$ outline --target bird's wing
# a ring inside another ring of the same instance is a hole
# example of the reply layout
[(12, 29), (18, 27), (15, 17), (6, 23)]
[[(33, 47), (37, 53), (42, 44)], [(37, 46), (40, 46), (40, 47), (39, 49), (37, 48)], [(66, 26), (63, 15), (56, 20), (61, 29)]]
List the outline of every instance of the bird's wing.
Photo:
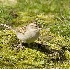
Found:
[(18, 27), (16, 28), (16, 32), (23, 33), (23, 35), (26, 31), (26, 26), (22, 26), (24, 27)]

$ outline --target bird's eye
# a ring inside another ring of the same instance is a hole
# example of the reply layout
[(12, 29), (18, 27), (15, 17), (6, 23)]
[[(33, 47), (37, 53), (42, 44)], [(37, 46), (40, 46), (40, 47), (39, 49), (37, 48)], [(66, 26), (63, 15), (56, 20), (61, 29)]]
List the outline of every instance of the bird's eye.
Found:
[(38, 25), (34, 26), (37, 27), (37, 26)]

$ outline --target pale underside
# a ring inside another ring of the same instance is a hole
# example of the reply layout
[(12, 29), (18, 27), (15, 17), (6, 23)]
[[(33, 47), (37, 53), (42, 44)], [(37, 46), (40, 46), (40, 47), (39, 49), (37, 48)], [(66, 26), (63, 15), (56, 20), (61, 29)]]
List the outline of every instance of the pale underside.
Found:
[(31, 43), (35, 41), (39, 36), (39, 31), (36, 29), (31, 29), (27, 30), (26, 27), (19, 27), (17, 28), (16, 29), (16, 34), (18, 39), (25, 43)]

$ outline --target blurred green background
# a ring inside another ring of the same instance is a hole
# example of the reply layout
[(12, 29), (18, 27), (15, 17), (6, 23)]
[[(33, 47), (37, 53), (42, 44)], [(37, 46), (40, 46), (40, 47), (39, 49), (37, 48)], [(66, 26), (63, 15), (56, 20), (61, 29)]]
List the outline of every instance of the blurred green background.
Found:
[(25, 46), (25, 49), (21, 50), (23, 49), (16, 50), (11, 48), (15, 48), (15, 47), (18, 43), (19, 42), (16, 36), (12, 30), (8, 30), (0, 26), (0, 68), (7, 69), (11, 68), (22, 69), (26, 68), (27, 69), (32, 69), (36, 68), (43, 69), (47, 69), (54, 68), (54, 69), (58, 68), (65, 69), (69, 69), (70, 67), (70, 0), (0, 0), (0, 23), (6, 24), (11, 26), (15, 28), (16, 27), (23, 26), (21, 25), (26, 25), (36, 20), (41, 27), (43, 29), (40, 32), (40, 38), (34, 42), (39, 43), (43, 45), (41, 46), (34, 44), (29, 46), (31, 47)]

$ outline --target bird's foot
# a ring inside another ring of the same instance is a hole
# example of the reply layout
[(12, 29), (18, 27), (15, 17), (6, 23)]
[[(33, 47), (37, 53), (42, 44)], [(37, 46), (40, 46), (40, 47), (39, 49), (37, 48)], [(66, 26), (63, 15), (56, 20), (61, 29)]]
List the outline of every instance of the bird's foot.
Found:
[(21, 50), (25, 49), (25, 46), (22, 46), (21, 42), (19, 45), (18, 43), (18, 47), (17, 45), (16, 50), (23, 49)]

